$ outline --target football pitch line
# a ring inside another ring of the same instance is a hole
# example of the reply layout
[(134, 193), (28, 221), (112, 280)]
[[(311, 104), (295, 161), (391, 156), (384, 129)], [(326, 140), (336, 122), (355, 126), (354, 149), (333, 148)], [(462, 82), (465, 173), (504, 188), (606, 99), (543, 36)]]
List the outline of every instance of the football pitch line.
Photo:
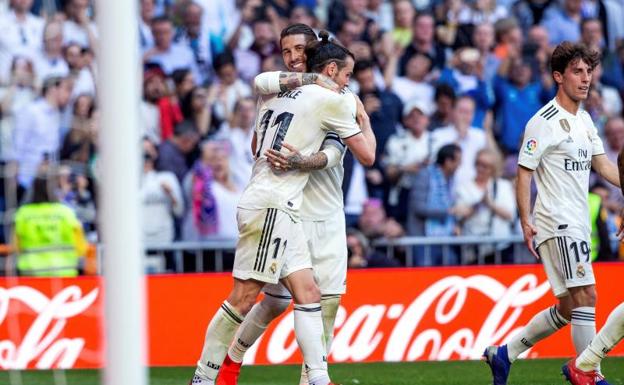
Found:
[[(484, 385), (491, 384), (489, 369), (483, 361), (450, 361), (444, 362), (333, 364), (329, 364), (333, 382), (344, 385)], [(547, 360), (520, 360), (514, 363), (509, 380), (509, 385), (542, 385), (565, 384), (560, 374), (560, 368), (566, 359)], [(300, 367), (291, 365), (277, 365), (273, 366), (254, 366), (244, 367), (238, 385), (298, 385)], [(52, 371), (24, 371), (11, 375), (4, 370), (0, 374), (0, 384), (17, 385), (16, 377), (21, 377), (21, 385), (52, 385), (63, 384), (62, 380), (58, 381), (61, 372), (56, 372), (56, 378)], [(189, 367), (177, 367), (169, 368), (159, 367), (150, 369), (149, 385), (187, 385), (194, 370)], [(102, 385), (99, 370), (69, 370), (64, 372), (66, 385)], [(603, 371), (611, 385), (624, 385), (624, 358), (607, 358), (603, 363)]]

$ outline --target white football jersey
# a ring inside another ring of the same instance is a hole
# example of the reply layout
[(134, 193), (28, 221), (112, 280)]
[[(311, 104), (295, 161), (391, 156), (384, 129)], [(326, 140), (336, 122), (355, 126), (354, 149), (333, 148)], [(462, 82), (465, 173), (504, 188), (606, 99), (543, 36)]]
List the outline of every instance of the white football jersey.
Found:
[[(344, 215), (343, 211), (344, 207), (342, 186), (342, 182), (344, 177), (343, 159), (346, 151), (346, 147), (337, 134), (333, 132), (328, 132), (324, 140), (323, 146), (334, 146), (341, 151), (342, 157), (339, 164), (333, 167), (311, 172), (308, 182), (303, 191), (303, 201), (300, 212), (301, 218), (307, 221), (319, 221), (328, 219), (335, 215)], [(353, 114), (357, 112), (354, 109)]]
[(296, 170), (278, 173), (273, 171), (263, 153), (270, 148), (281, 150), (283, 141), (288, 143), (299, 150), (302, 155), (308, 156), (318, 151), (328, 132), (333, 131), (341, 138), (347, 138), (361, 132), (355, 118), (356, 104), (353, 94), (339, 94), (316, 85), (306, 85), (290, 91), (281, 92), (266, 99), (261, 103), (256, 121), (256, 133), (257, 137), (256, 156), (251, 179), (240, 200), (239, 207), (249, 209), (278, 208), (290, 213), (294, 218), (298, 218), (303, 196), (302, 192), (311, 174)]
[(537, 228), (536, 241), (538, 245), (551, 238), (559, 236), (568, 236), (580, 240), (589, 240), (591, 231), (589, 218), (588, 199), (589, 178), (593, 156), (605, 153), (602, 142), (589, 114), (580, 108), (575, 116), (565, 110), (553, 99), (536, 113), (528, 122), (525, 130), (523, 143), (519, 153), (519, 165), (535, 171), (538, 192), (534, 210), (535, 224)]

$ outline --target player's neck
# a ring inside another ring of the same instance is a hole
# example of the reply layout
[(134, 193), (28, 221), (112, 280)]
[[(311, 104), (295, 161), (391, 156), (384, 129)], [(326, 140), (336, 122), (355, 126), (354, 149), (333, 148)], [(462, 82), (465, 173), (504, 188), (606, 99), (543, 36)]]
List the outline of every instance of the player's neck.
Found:
[(580, 101), (576, 101), (567, 96), (563, 90), (560, 87), (555, 97), (556, 101), (561, 107), (572, 115), (576, 115), (580, 106)]

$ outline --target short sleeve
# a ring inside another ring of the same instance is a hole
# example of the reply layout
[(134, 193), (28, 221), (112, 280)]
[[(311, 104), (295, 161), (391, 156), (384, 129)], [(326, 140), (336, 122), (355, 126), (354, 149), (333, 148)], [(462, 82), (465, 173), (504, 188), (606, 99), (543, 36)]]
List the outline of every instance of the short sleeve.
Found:
[(592, 145), (592, 156), (596, 156), (598, 155), (605, 154), (605, 152), (602, 140), (599, 135), (597, 129), (594, 124), (590, 117), (584, 121), (588, 122), (588, 129), (590, 130), (590, 134)]
[(345, 139), (360, 133), (361, 130), (356, 120), (356, 103), (354, 94), (349, 93), (337, 94), (333, 97), (328, 99), (326, 107), (326, 113), (323, 119), (323, 127), (328, 131), (334, 131), (340, 138)]
[(265, 72), (257, 75), (254, 80), (254, 87), (257, 93), (264, 95), (279, 93), (280, 91), (280, 86), (279, 81), (280, 71), (274, 71), (270, 72)]
[(532, 170), (535, 170), (538, 166), (542, 157), (549, 151), (552, 145), (553, 141), (551, 130), (547, 123), (538, 117), (533, 117), (527, 124), (525, 129), (523, 141), (519, 152), (518, 163), (519, 165)]

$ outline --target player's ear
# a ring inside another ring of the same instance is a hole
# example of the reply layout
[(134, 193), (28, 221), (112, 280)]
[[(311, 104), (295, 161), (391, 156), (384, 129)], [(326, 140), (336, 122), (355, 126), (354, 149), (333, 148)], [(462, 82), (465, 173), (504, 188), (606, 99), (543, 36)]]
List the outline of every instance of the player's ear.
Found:
[(553, 71), (552, 74), (554, 81), (558, 84), (559, 84), (563, 83), (563, 74), (557, 71)]
[(333, 61), (328, 64), (328, 75), (331, 77), (335, 76), (338, 71), (337, 63)]

